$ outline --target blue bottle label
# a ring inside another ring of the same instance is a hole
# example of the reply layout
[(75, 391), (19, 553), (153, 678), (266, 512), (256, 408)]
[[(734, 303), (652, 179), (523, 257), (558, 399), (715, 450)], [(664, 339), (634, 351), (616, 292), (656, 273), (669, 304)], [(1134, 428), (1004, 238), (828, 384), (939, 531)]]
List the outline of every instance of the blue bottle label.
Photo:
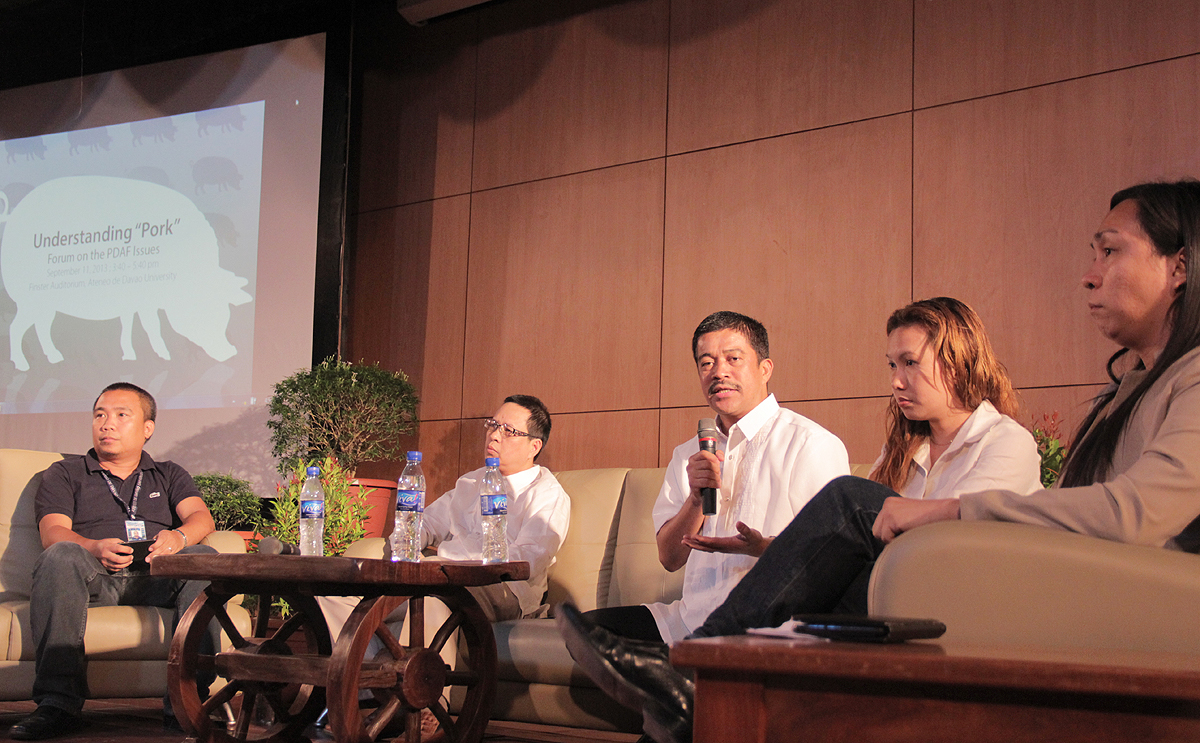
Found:
[(323, 500), (304, 500), (300, 502), (300, 518), (311, 519), (324, 518), (325, 514), (325, 504)]
[(507, 511), (507, 498), (506, 494), (501, 494), (487, 495), (481, 495), (481, 515), (485, 516), (502, 515), (506, 515)]
[(423, 497), (423, 491), (409, 490), (399, 490), (397, 493), (396, 510), (400, 512), (423, 513), (424, 498)]

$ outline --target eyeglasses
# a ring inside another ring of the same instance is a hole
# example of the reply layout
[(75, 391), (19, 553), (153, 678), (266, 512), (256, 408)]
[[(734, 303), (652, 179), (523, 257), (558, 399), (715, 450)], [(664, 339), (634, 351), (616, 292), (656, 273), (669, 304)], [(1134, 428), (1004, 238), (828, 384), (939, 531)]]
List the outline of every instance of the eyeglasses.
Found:
[(521, 431), (508, 424), (503, 424), (493, 419), (487, 419), (482, 422), (485, 430), (489, 435), (498, 429), (502, 430), (504, 438), (525, 437), (533, 439), (538, 437), (530, 433)]

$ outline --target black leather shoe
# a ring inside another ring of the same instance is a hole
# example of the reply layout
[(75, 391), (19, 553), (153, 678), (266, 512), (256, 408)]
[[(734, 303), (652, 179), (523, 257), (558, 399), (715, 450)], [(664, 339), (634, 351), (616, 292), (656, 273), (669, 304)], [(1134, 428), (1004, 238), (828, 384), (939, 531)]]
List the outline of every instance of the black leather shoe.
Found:
[(651, 643), (624, 638), (592, 623), (573, 604), (565, 603), (556, 607), (556, 623), (571, 656), (600, 688), (623, 705), (643, 712), (645, 732), (660, 743), (680, 743), (691, 740), (692, 705), (694, 696), (694, 687), (691, 681), (669, 664), (669, 647), (662, 643)]
[(41, 705), (30, 715), (13, 725), (10, 731), (10, 738), (18, 740), (42, 740), (61, 736), (82, 729), (84, 721), (81, 716), (69, 712), (60, 708), (48, 705)]

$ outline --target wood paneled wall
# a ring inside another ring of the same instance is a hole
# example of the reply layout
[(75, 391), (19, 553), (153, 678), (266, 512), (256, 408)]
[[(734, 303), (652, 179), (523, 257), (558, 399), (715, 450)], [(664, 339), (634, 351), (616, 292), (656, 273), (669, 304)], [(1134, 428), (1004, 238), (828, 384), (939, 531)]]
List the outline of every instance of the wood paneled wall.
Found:
[[(356, 31), (358, 77), (347, 355), (406, 371), (422, 393), (420, 435), (432, 493), (440, 493), (481, 458), (480, 422), (514, 391), (539, 395), (554, 413), (554, 432), (542, 462), (554, 469), (662, 465), (705, 413), (690, 355), (690, 332), (709, 311), (734, 308), (762, 320), (770, 331), (776, 396), (844, 438), (853, 461), (872, 461), (880, 449), (887, 388), (884, 324), (888, 312), (914, 299), (943, 294), (959, 297), (979, 310), (1033, 417), (1054, 410), (1077, 423), (1114, 348), (1090, 326), (1080, 286), (1089, 239), (1115, 190), (1137, 181), (1200, 174), (1200, 4), (1189, 0), (653, 0), (507, 0), (413, 29), (385, 4), (366, 12)], [(400, 465), (383, 462), (362, 474), (394, 478)]]

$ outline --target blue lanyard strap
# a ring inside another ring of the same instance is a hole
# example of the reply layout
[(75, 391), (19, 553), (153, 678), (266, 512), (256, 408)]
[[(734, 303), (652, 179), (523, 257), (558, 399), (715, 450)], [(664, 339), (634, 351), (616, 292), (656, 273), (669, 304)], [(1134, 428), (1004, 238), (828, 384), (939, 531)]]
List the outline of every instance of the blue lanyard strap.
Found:
[(106, 470), (102, 469), (100, 470), (114, 498), (123, 508), (130, 519), (136, 519), (136, 514), (138, 499), (142, 483), (144, 472), (143, 470), (139, 470), (134, 492), (132, 498), (131, 504), (127, 505), (121, 498), (110, 477)]

